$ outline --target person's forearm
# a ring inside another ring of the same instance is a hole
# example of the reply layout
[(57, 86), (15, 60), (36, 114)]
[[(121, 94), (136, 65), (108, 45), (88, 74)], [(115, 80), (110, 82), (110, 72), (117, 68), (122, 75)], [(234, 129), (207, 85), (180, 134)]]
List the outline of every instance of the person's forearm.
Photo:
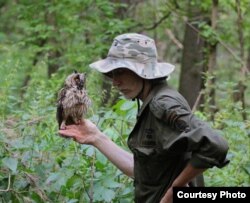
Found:
[(125, 174), (130, 177), (132, 177), (134, 176), (133, 172), (134, 164), (133, 155), (130, 153), (124, 150), (113, 142), (106, 136), (103, 133), (94, 144), (95, 147), (102, 153), (118, 168)]
[(205, 171), (207, 169), (201, 169), (195, 168), (190, 164), (188, 164), (184, 169), (174, 181), (172, 185), (172, 187), (183, 187), (187, 185), (190, 181), (198, 175)]
[(188, 164), (184, 169), (174, 181), (171, 186), (166, 192), (162, 199), (161, 199), (160, 203), (168, 203), (173, 202), (173, 187), (187, 187), (189, 182), (195, 177), (205, 171), (207, 169), (201, 169), (195, 168), (190, 164)]

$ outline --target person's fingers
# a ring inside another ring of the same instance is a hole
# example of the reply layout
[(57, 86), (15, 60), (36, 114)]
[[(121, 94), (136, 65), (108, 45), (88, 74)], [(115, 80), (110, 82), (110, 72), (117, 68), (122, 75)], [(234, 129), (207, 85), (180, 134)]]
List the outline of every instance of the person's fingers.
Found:
[(83, 119), (79, 121), (80, 126), (81, 125), (84, 125), (86, 123), (85, 119)]
[(77, 125), (75, 124), (71, 125), (67, 125), (66, 127), (67, 128), (63, 130), (79, 129), (86, 126), (86, 121), (80, 121)]
[(59, 133), (58, 134), (59, 136), (63, 138), (68, 139), (69, 139), (73, 137), (70, 137), (63, 135)]
[[(66, 129), (64, 129), (65, 130), (75, 129), (76, 128), (76, 125), (68, 125), (66, 126)], [(63, 129), (62, 129), (63, 130)]]
[(59, 130), (59, 134), (63, 136), (70, 137), (74, 137), (75, 136), (73, 132), (68, 130)]

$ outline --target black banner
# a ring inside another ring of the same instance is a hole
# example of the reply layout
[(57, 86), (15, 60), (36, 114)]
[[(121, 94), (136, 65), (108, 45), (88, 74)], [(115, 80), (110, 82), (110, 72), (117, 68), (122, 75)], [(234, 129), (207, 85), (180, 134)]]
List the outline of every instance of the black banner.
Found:
[(223, 202), (228, 202), (243, 203), (250, 202), (250, 187), (174, 187), (173, 190), (173, 203), (185, 203), (189, 202), (196, 203), (205, 203), (210, 202), (214, 203)]

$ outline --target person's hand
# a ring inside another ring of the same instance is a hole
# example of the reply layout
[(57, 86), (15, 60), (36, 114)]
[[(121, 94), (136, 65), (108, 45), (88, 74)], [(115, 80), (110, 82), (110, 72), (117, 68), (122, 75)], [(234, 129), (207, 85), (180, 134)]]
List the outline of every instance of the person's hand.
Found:
[[(173, 186), (171, 186), (167, 191), (161, 200), (160, 203), (173, 203)], [(185, 184), (184, 187), (189, 187), (188, 184)]]
[(88, 120), (83, 120), (80, 124), (76, 125), (68, 125), (65, 130), (59, 130), (59, 134), (63, 137), (69, 138), (73, 138), (76, 142), (83, 144), (87, 144), (94, 145), (95, 143), (102, 134), (96, 126), (95, 124)]
[(173, 203), (173, 189), (174, 188), (170, 187), (165, 194), (161, 200), (160, 203)]

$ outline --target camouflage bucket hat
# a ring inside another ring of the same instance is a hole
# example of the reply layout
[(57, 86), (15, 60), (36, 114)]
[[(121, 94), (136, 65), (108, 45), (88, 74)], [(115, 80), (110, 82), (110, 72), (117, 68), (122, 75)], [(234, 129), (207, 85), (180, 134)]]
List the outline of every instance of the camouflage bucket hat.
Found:
[(128, 34), (123, 34), (116, 37), (113, 42), (109, 50), (107, 58), (95, 62), (89, 65), (90, 67), (95, 69), (102, 73), (107, 73), (113, 70), (120, 68), (126, 68), (132, 71), (142, 78), (149, 79), (153, 79), (166, 77), (170, 75), (173, 71), (175, 67), (171, 64), (167, 63), (161, 63), (157, 61), (157, 52), (154, 40), (144, 35), (133, 33), (126, 33)]

